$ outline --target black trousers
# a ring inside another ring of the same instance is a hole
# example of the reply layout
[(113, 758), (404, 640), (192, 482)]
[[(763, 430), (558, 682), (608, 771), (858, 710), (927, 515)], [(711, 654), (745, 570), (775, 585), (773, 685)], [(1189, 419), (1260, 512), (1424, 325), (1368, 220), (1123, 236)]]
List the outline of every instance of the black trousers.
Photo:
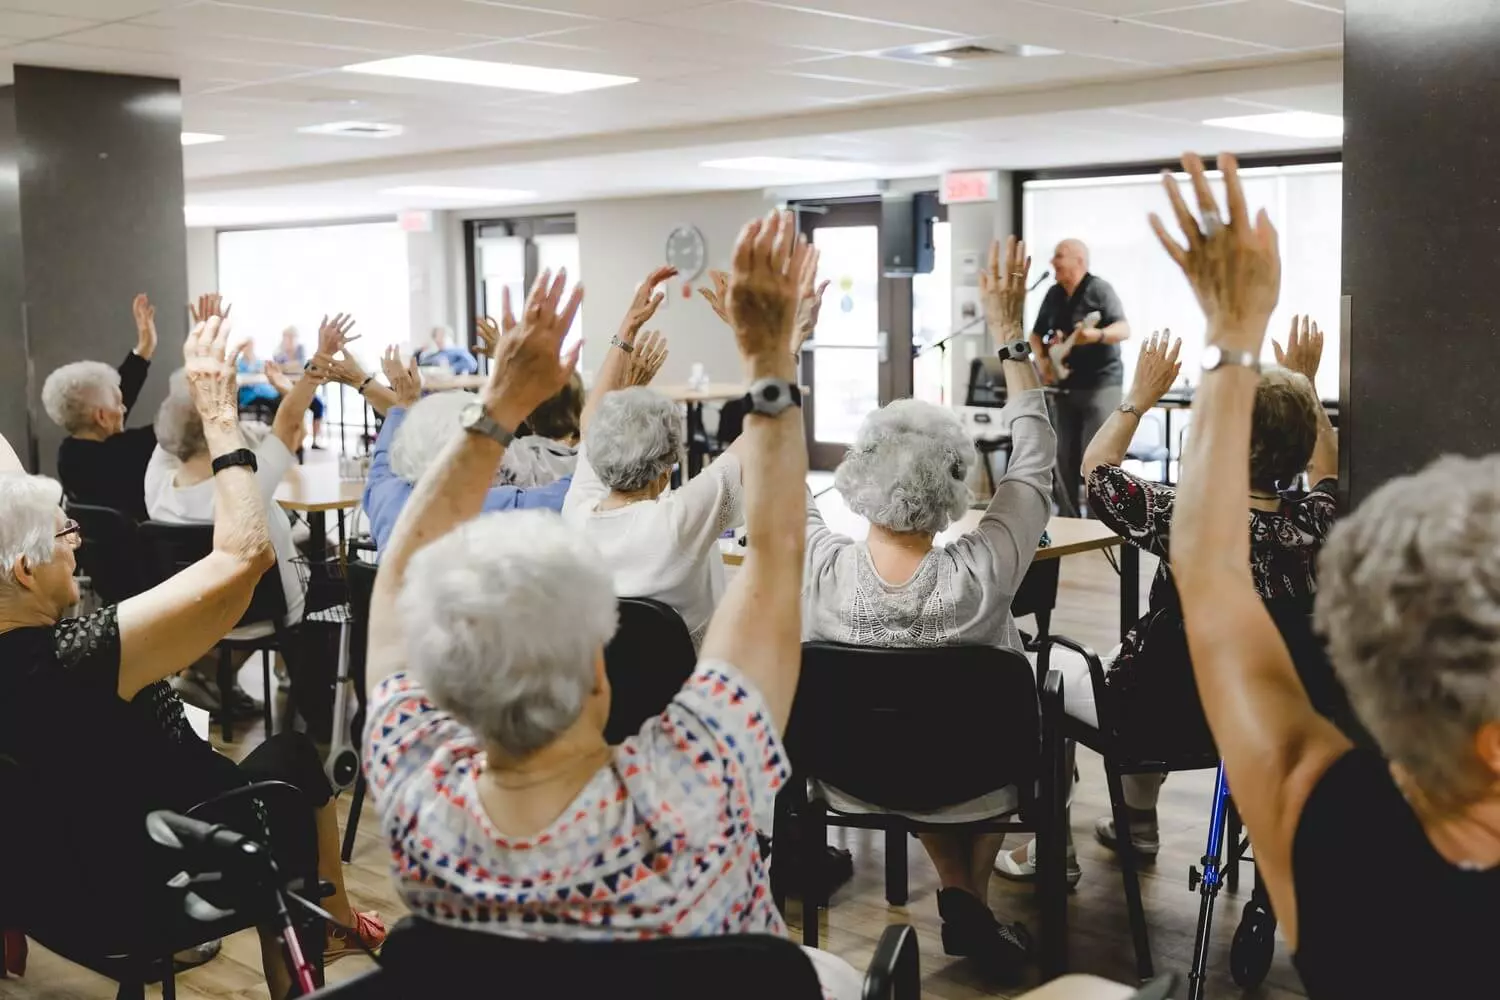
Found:
[(1058, 445), (1057, 465), (1054, 471), (1054, 499), (1062, 516), (1079, 516), (1084, 510), (1084, 502), (1080, 497), (1082, 482), (1081, 468), (1085, 449), (1123, 399), (1123, 387), (1118, 385), (1086, 389), (1065, 389), (1049, 396)]

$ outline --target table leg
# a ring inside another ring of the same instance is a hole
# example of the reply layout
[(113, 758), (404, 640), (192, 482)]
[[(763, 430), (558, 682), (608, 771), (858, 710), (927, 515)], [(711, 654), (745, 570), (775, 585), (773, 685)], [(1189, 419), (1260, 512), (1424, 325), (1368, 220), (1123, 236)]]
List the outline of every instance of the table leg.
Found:
[(1167, 406), (1163, 411), (1165, 423), (1164, 438), (1164, 444), (1168, 453), (1166, 462), (1163, 471), (1163, 483), (1167, 485), (1173, 485), (1173, 479), (1171, 470), (1172, 460), (1172, 420), (1173, 408)]
[(706, 432), (703, 421), (703, 404), (699, 402), (687, 403), (687, 442), (688, 456), (686, 481), (696, 477), (701, 470), (706, 451)]
[(338, 544), (335, 557), (342, 561), (345, 552), (346, 540), (345, 512), (342, 508), (337, 511), (336, 517), (337, 519), (337, 534)]
[(1120, 552), (1120, 634), (1122, 640), (1138, 620), (1140, 599), (1139, 592), (1139, 550), (1132, 545), (1122, 544)]
[(326, 513), (320, 510), (308, 511), (308, 521), (310, 536), (320, 560), (326, 552), (327, 534)]

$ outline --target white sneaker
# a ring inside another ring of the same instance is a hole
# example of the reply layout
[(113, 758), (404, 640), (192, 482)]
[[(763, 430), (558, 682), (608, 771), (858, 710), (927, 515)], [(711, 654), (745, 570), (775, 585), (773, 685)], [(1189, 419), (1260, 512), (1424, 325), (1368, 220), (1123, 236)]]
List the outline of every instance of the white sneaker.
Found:
[[(1137, 855), (1145, 859), (1154, 859), (1160, 851), (1159, 831), (1155, 823), (1131, 823), (1131, 844)], [(1117, 841), (1116, 830), (1113, 818), (1106, 816), (1098, 819), (1095, 824), (1095, 836), (1099, 843), (1112, 850), (1117, 850)]]
[(205, 677), (197, 671), (190, 669), (169, 677), (168, 682), (185, 702), (205, 711), (215, 714), (220, 711), (222, 703), (216, 684), (209, 678)]
[[(1003, 850), (998, 853), (993, 866), (996, 874), (1011, 881), (1029, 882), (1034, 881), (1036, 877), (1035, 852), (1036, 842), (1033, 838), (1024, 848), (1023, 861), (1017, 861), (1012, 850)], [(1081, 871), (1074, 848), (1070, 843), (1066, 851), (1066, 877), (1069, 887), (1075, 887), (1081, 879)]]

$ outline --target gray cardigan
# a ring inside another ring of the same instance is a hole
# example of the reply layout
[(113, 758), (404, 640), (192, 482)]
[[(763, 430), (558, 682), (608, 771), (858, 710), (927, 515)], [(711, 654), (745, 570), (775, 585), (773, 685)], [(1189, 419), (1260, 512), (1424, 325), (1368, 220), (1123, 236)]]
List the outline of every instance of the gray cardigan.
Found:
[(893, 586), (878, 575), (865, 545), (828, 529), (810, 495), (803, 595), (803, 639), (888, 647), (913, 647), (970, 644), (1023, 648), (1009, 606), (1032, 560), (1051, 513), (1051, 487), (1057, 445), (1042, 389), (1028, 391), (1013, 399), (1000, 413), (1001, 423), (1009, 425), (1013, 446), (1010, 462), (977, 528), (927, 554), (910, 580)]

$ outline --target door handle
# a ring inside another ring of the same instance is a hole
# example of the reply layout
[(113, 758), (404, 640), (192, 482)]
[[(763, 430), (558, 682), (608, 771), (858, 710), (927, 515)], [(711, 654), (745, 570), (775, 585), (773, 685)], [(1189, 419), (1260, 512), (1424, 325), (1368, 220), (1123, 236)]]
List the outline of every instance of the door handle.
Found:
[(877, 344), (878, 358), (878, 362), (883, 365), (889, 363), (889, 343), (890, 339), (888, 331), (880, 330), (878, 336)]

